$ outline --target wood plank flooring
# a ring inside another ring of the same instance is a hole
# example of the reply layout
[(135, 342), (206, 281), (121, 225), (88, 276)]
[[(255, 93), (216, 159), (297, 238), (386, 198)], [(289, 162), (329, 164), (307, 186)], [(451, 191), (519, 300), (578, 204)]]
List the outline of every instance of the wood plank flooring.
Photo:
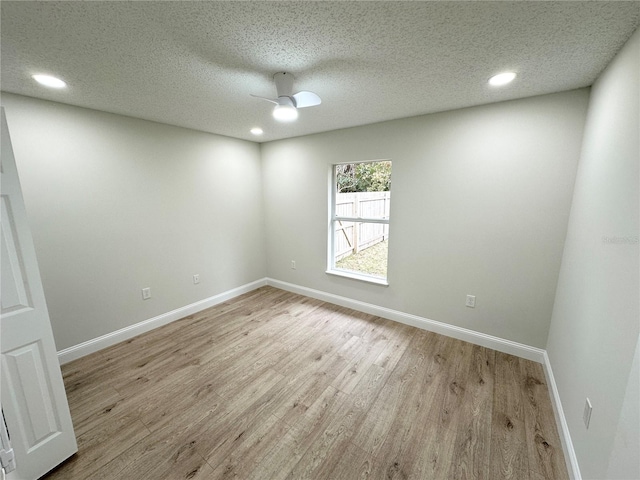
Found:
[(269, 287), (265, 287), (68, 364), (62, 368), (80, 452), (44, 477), (48, 480), (103, 479), (145, 480), (174, 479), (332, 479), (516, 479), (520, 480), (569, 479), (541, 365), (478, 346)]

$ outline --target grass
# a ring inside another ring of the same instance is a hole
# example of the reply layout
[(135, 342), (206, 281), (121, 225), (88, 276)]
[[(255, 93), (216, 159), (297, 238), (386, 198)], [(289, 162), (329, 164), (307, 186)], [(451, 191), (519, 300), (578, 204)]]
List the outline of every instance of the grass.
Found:
[(388, 241), (384, 241), (373, 245), (357, 253), (346, 257), (336, 262), (336, 268), (358, 272), (376, 276), (386, 277), (387, 271)]

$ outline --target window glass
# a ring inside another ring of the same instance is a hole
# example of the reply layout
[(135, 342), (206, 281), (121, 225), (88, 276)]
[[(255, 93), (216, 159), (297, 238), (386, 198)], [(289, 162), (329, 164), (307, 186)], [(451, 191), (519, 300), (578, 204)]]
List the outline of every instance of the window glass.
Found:
[(329, 266), (329, 273), (345, 273), (352, 276), (387, 280), (387, 266), (390, 210), (391, 161), (382, 161), (342, 164), (334, 165), (332, 179), (332, 201), (331, 224), (333, 229), (330, 241)]

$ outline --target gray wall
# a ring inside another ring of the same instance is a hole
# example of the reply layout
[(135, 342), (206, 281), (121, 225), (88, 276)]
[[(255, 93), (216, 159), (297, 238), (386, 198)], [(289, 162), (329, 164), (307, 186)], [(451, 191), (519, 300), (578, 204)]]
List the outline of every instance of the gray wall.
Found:
[[(533, 346), (545, 348), (566, 230), (589, 94), (586, 89), (394, 121), (263, 144), (262, 153), (268, 268), (269, 277), (440, 321)], [(393, 162), (388, 288), (326, 274), (329, 174), (331, 163), (391, 158)], [(477, 295), (476, 309), (465, 308), (465, 294)], [(297, 270), (290, 269), (291, 260), (297, 261)]]
[[(2, 93), (2, 97), (31, 225), (56, 342), (58, 350), (80, 343), (264, 277), (266, 272), (259, 145), (253, 143), (116, 115)], [(152, 287), (152, 299), (143, 301), (140, 294), (143, 287)], [(194, 286), (191, 275), (200, 273), (201, 283)]]
[[(640, 90), (640, 31), (637, 31), (592, 88), (585, 133), (547, 348), (579, 463), (585, 479), (618, 478), (640, 478), (638, 461), (639, 409), (637, 366), (635, 374), (631, 373), (639, 335), (639, 267), (638, 240), (639, 228)], [(581, 421), (585, 397), (591, 398), (593, 409), (590, 428), (586, 429)], [(609, 457), (615, 460), (608, 467)], [(625, 444), (637, 447), (629, 449)]]

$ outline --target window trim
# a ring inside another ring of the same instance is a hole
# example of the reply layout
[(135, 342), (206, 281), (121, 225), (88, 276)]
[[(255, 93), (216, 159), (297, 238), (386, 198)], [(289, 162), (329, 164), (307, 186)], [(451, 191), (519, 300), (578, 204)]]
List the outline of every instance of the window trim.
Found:
[(389, 286), (388, 280), (385, 278), (374, 276), (368, 275), (361, 273), (345, 270), (336, 269), (332, 270), (326, 270), (326, 274), (338, 276), (352, 279), (374, 284), (385, 286)]
[(335, 223), (338, 221), (344, 221), (356, 223), (374, 223), (390, 225), (390, 215), (386, 218), (352, 217), (336, 216), (336, 205), (337, 185), (336, 166), (348, 164), (373, 163), (388, 161), (392, 163), (392, 159), (377, 159), (375, 160), (369, 160), (338, 162), (330, 165), (329, 180), (329, 207), (328, 236), (327, 261), (327, 267), (326, 274), (353, 279), (377, 285), (388, 286), (388, 274), (384, 277), (376, 276), (354, 271), (339, 269), (335, 267)]

